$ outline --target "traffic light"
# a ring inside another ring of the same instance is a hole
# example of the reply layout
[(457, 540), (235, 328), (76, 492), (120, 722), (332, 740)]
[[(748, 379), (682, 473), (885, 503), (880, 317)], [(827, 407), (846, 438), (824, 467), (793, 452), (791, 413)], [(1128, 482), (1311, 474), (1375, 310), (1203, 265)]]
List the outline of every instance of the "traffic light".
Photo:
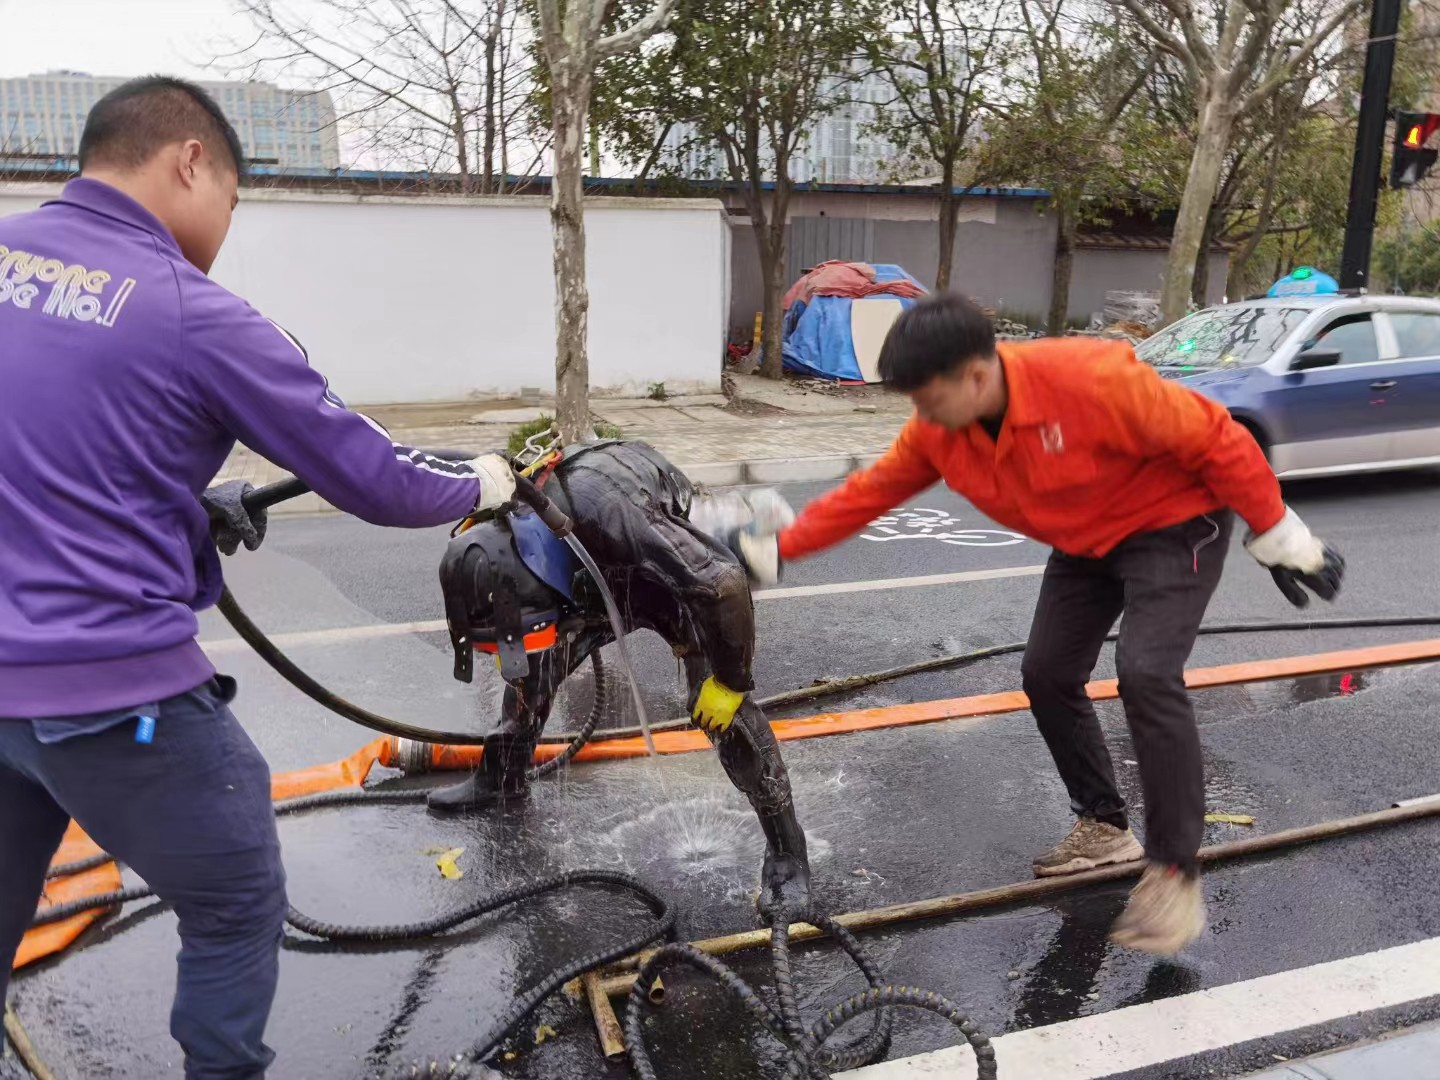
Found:
[(1440, 126), (1440, 113), (1397, 111), (1390, 178), (1390, 188), (1406, 188), (1418, 183), (1435, 162), (1440, 151), (1425, 148), (1425, 144)]

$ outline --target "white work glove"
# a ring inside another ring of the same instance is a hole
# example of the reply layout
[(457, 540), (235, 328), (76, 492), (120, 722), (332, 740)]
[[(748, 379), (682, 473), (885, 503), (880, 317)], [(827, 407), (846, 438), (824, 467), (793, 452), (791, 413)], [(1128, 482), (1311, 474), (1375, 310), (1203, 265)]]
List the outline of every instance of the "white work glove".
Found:
[(745, 568), (753, 584), (775, 585), (781, 575), (777, 533), (795, 520), (795, 512), (781, 494), (772, 487), (699, 495), (693, 502), (688, 515), (690, 522), (728, 547)]
[(1302, 608), (1309, 604), (1309, 596), (1300, 586), (1305, 586), (1325, 601), (1333, 601), (1338, 594), (1344, 577), (1345, 561), (1337, 551), (1313, 535), (1296, 513), (1287, 507), (1284, 517), (1274, 527), (1259, 535), (1251, 534), (1246, 541), (1246, 548), (1258, 562), (1270, 569), (1277, 586), (1292, 604)]
[(489, 453), (477, 457), (465, 463), (476, 472), (481, 484), (481, 493), (475, 507), (476, 512), (492, 510), (513, 499), (516, 484), (514, 472), (508, 459), (499, 453)]
[(758, 533), (752, 526), (734, 531), (726, 540), (727, 545), (744, 567), (752, 583), (763, 586), (773, 586), (780, 580), (781, 562), (778, 547), (778, 535), (774, 533)]

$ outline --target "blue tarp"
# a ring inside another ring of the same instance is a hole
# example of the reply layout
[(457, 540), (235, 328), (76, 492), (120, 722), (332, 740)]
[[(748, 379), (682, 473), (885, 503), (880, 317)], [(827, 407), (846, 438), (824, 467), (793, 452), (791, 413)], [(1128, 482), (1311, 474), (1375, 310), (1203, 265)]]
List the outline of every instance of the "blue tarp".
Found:
[[(854, 351), (851, 335), (851, 305), (875, 299), (899, 299), (904, 309), (913, 306), (914, 299), (878, 294), (872, 298), (855, 299), (839, 296), (815, 296), (807, 303), (797, 301), (786, 311), (783, 334), (783, 364), (787, 370), (827, 379), (860, 381), (862, 377)], [(875, 264), (876, 280), (880, 282), (901, 280), (920, 283), (897, 264)]]

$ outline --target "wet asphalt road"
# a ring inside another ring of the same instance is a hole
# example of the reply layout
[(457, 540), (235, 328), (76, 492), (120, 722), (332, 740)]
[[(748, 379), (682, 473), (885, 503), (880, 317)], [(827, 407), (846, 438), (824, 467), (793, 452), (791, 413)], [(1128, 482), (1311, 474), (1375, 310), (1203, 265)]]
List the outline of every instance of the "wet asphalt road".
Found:
[[(1211, 931), (1175, 964), (1109, 948), (1104, 931), (1124, 900), (1124, 887), (1086, 891), (1051, 903), (866, 937), (873, 954), (895, 979), (953, 996), (993, 1035), (1440, 935), (1440, 899), (1434, 888), (1440, 825), (1424, 823), (1217, 869), (1206, 878)], [(286, 821), (282, 827), (294, 904), (329, 921), (386, 922), (421, 916), (559, 868), (628, 868), (674, 899), (683, 938), (752, 927), (750, 896), (763, 848), (751, 815), (708, 753), (673, 758), (578, 766), (499, 819), (437, 820), (412, 807), (347, 809)], [(1069, 825), (1064, 793), (1027, 714), (786, 744), (785, 753), (812, 846), (817, 901), (834, 911), (870, 907), (1023, 880), (1031, 857)], [(647, 916), (633, 901), (590, 890), (484, 920), (446, 942), (380, 950), (287, 946), (270, 1040), (282, 1056), (272, 1076), (310, 1080), (407, 1074), (406, 1065), (461, 1054), (492, 1018), (552, 964), (623, 936)], [(1197, 694), (1212, 810), (1254, 814), (1264, 832), (1385, 807), (1396, 799), (1440, 791), (1433, 705), (1440, 669), (1420, 667)], [(759, 601), (756, 680), (761, 692), (1025, 637), (1039, 577), (1025, 577)], [(42, 1053), (62, 1077), (179, 1077), (178, 1051), (164, 1034), (176, 944), (171, 914), (138, 904), (81, 948), (20, 978), (14, 997)], [(264, 549), (226, 564), (233, 589), (271, 632), (334, 630), (441, 618), (436, 572), (444, 532), (396, 533), (328, 517), (278, 520)], [(1426, 473), (1295, 485), (1286, 495), (1310, 524), (1347, 554), (1351, 575), (1336, 615), (1440, 614), (1436, 530), (1440, 475)], [(454, 683), (443, 633), (315, 639), (292, 650), (301, 664), (357, 701), (410, 722), (479, 731), (493, 718), (498, 685)], [(1041, 565), (1047, 552), (996, 530), (948, 491), (919, 496), (904, 516), (786, 572), (785, 587)], [(340, 757), (371, 737), (298, 697), (207, 617), (202, 634), (222, 668), (242, 679), (238, 712), (277, 771)], [(718, 1080), (769, 1075), (776, 1050), (703, 984), (677, 976), (668, 1005), (649, 1031), (662, 1074)], [(506, 1076), (569, 1078), (626, 1075), (599, 1057), (587, 1012), (559, 997), (540, 1016), (558, 1034), (500, 1064)], [(1018, 656), (894, 682), (792, 712), (847, 708), (1018, 688)], [(1432, 636), (1440, 632), (1366, 630), (1201, 639), (1193, 666)], [(1237, 549), (1209, 617), (1213, 621), (1293, 618), (1273, 584)], [(801, 949), (796, 968), (809, 1013), (860, 989), (860, 976), (827, 949)], [(1328, 1043), (1334, 1028), (1157, 1071), (1166, 1076), (1227, 1075)], [(684, 702), (673, 660), (657, 638), (640, 638), (635, 647), (651, 716), (676, 716)], [(948, 1044), (952, 1035), (936, 1022), (901, 1018), (892, 1057)], [(1127, 793), (1138, 801), (1138, 779), (1119, 707), (1100, 706)], [(464, 846), (462, 881), (441, 880), (427, 849)], [(556, 729), (586, 706), (587, 679), (575, 677)], [(767, 964), (757, 955), (736, 962), (745, 976), (765, 985)], [(1436, 1011), (1425, 1003), (1371, 1025), (1409, 1021)], [(1241, 836), (1242, 826), (1211, 825), (1207, 843)], [(797, 505), (827, 485), (787, 487)]]

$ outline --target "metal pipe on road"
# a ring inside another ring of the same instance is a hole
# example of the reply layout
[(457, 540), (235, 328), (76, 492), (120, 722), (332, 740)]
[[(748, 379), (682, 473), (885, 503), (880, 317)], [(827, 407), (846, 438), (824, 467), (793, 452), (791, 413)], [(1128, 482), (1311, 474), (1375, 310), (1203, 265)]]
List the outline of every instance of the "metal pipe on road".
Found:
[[(852, 931), (877, 929), (913, 921), (958, 915), (1018, 903), (1028, 902), (1086, 887), (1139, 876), (1145, 865), (1142, 860), (1064, 876), (1034, 879), (994, 888), (838, 915), (834, 921)], [(1440, 795), (1415, 800), (1384, 810), (1280, 831), (1202, 848), (1197, 855), (1203, 864), (1219, 863), (1440, 815)], [(695, 948), (714, 957), (765, 946), (770, 943), (770, 930), (759, 929), (693, 942)], [(627, 994), (636, 981), (635, 973), (656, 950), (648, 950), (622, 960), (597, 983), (607, 995)], [(802, 941), (824, 936), (809, 923), (795, 923), (788, 928), (791, 941)]]
[(56, 1080), (54, 1075), (40, 1058), (18, 1017), (12, 1008), (5, 1006), (3, 1024), (5, 1034), (11, 1043), (18, 1057), (36, 1080)]
[(606, 994), (602, 988), (600, 976), (592, 971), (582, 977), (583, 988), (590, 1005), (602, 1051), (608, 1061), (618, 1061), (625, 1058), (626, 1052), (622, 1028)]

